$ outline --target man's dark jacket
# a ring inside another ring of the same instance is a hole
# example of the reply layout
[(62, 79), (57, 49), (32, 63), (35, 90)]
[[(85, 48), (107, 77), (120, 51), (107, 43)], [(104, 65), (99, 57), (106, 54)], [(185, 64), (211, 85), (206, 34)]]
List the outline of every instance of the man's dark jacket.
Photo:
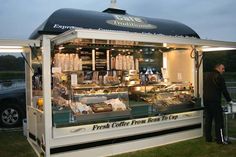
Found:
[(212, 71), (214, 72), (209, 73), (204, 77), (203, 92), (203, 96), (204, 104), (211, 103), (215, 103), (220, 104), (221, 102), (221, 95), (223, 94), (227, 102), (231, 101), (231, 98), (227, 90), (225, 83), (225, 81), (222, 75), (216, 70)]

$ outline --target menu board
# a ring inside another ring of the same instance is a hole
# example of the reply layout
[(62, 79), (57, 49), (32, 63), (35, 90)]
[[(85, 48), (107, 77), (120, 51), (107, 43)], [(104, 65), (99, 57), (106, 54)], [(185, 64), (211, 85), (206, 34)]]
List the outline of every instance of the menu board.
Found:
[(106, 72), (107, 68), (107, 59), (106, 50), (102, 51), (96, 51), (95, 54), (95, 70), (98, 71), (105, 70)]
[(91, 72), (92, 68), (92, 50), (88, 50), (86, 51), (81, 51), (80, 53), (80, 57), (82, 60), (82, 69), (83, 71), (90, 70)]

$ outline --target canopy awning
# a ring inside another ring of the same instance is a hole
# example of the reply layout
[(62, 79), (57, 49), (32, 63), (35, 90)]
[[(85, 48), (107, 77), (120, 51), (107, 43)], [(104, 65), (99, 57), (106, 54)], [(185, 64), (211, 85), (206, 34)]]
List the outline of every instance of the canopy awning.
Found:
[(196, 32), (189, 27), (181, 23), (174, 21), (155, 18), (150, 18), (131, 15), (126, 13), (126, 11), (118, 9), (113, 9), (109, 8), (102, 12), (73, 9), (60, 9), (56, 11), (40, 26), (31, 34), (30, 39), (37, 39), (40, 35), (44, 34), (53, 35), (57, 35), (62, 33), (71, 29), (80, 28), (88, 29), (105, 30), (110, 30), (134, 32), (141, 33), (160, 34), (174, 36), (179, 36), (200, 38)]

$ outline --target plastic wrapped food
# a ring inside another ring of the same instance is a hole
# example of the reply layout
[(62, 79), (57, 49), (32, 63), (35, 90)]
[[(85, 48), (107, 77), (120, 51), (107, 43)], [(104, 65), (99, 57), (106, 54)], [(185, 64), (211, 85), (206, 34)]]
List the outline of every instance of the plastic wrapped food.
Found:
[(75, 103), (71, 103), (70, 108), (71, 106), (71, 108), (74, 113), (85, 114), (93, 113), (91, 107), (85, 104), (79, 103), (81, 102), (77, 102)]
[(116, 99), (110, 99), (106, 101), (104, 101), (104, 103), (109, 104), (112, 106), (112, 110), (115, 111), (122, 111), (127, 110), (127, 108), (125, 104), (119, 99), (118, 98)]

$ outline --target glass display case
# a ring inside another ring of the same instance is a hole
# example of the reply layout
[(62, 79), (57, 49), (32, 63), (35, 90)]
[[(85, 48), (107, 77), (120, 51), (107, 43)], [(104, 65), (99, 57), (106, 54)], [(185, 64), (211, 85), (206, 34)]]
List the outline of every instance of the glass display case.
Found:
[[(66, 126), (82, 124), (91, 124), (101, 122), (108, 122), (118, 120), (129, 119), (131, 116), (129, 104), (128, 88), (118, 83), (119, 81), (111, 76), (107, 76), (103, 79), (102, 83), (96, 82), (99, 80), (92, 80), (98, 73), (95, 71), (84, 71), (70, 72), (55, 72), (53, 75), (53, 88), (52, 92), (53, 98), (52, 97), (53, 105), (53, 122), (54, 126)], [(103, 81), (106, 79), (106, 85)]]
[(200, 107), (201, 107), (200, 99), (194, 96), (194, 91), (193, 87), (191, 83), (185, 83), (181, 82), (175, 83), (164, 83), (162, 82), (158, 84), (151, 84), (140, 86), (141, 85), (131, 86), (130, 89), (130, 105), (133, 110), (140, 108), (140, 112), (136, 111), (139, 113), (134, 112), (134, 116), (143, 116), (158, 115), (188, 111), (195, 108)]
[[(149, 49), (145, 49), (137, 54), (133, 52), (127, 52), (123, 53), (115, 52), (106, 52), (106, 50), (95, 51), (91, 49), (80, 50), (76, 53), (54, 53), (52, 72), (53, 84), (52, 82), (53, 125), (58, 127), (62, 126), (66, 126), (97, 123), (133, 119), (180, 112), (190, 111), (195, 108), (201, 107), (200, 99), (194, 96), (194, 88), (191, 82), (184, 81), (174, 82), (169, 82), (164, 79), (159, 67), (155, 62), (158, 60), (155, 50)], [(99, 66), (95, 59), (99, 58)], [(104, 55), (105, 52), (110, 55)], [(93, 55), (98, 56), (93, 58)], [(103, 65), (101, 62), (105, 62)]]

